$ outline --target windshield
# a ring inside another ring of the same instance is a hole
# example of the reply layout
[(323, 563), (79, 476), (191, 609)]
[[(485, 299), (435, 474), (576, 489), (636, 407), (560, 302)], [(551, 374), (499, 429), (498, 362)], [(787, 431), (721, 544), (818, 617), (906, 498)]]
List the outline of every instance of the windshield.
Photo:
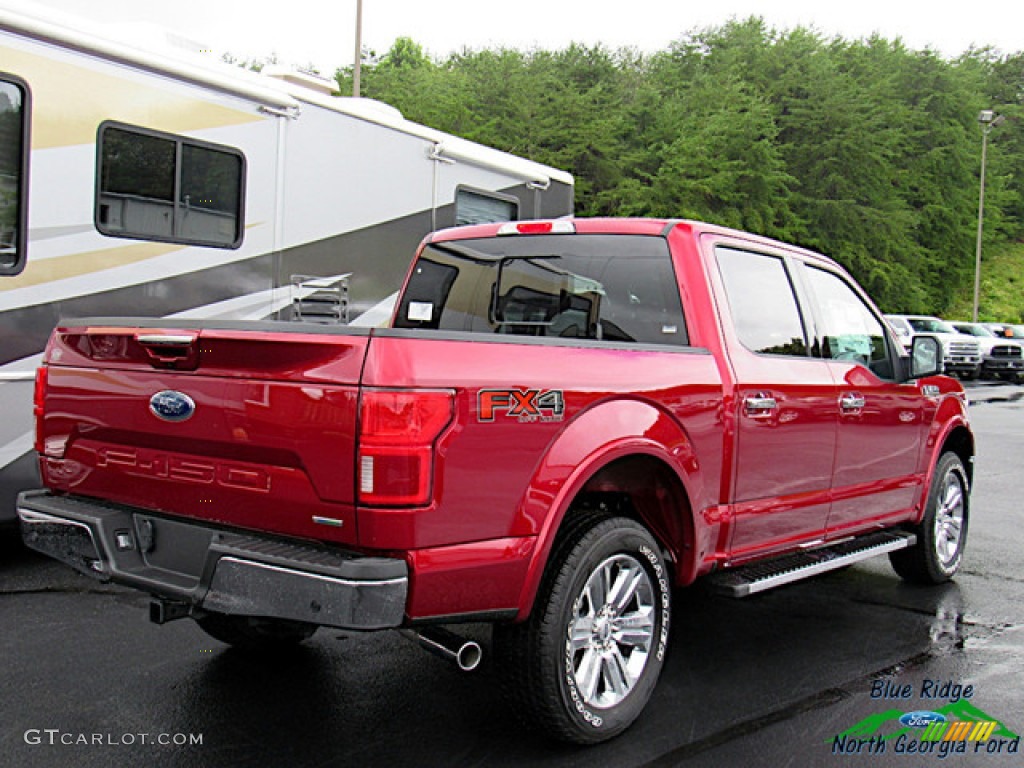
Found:
[(891, 327), (898, 335), (905, 336), (911, 335), (911, 329), (905, 321), (901, 317), (889, 315), (885, 315), (884, 317)]
[(943, 321), (936, 318), (921, 317), (919, 318), (908, 318), (908, 321), (915, 331), (919, 333), (935, 333), (956, 334), (957, 332), (953, 327)]
[(990, 330), (982, 326), (978, 326), (963, 324), (958, 324), (954, 326), (960, 333), (972, 336), (990, 338), (996, 336)]

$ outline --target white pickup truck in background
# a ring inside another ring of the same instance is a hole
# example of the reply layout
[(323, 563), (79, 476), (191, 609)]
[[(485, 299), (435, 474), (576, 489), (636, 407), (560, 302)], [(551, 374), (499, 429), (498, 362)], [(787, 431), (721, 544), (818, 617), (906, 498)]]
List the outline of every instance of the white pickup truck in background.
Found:
[(936, 317), (915, 315), (885, 315), (886, 319), (895, 331), (901, 342), (908, 350), (914, 336), (921, 334), (934, 336), (939, 339), (943, 349), (943, 363), (945, 373), (954, 375), (963, 380), (978, 379), (982, 371), (981, 347), (977, 339), (967, 337), (958, 331), (945, 321)]

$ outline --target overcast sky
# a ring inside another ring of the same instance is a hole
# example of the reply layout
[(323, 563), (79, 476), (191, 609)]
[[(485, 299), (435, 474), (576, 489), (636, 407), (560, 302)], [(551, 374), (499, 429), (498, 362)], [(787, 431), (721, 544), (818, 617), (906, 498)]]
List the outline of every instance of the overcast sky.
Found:
[[(860, 39), (877, 32), (888, 38), (901, 38), (909, 48), (930, 48), (954, 57), (970, 47), (992, 45), (1007, 54), (1024, 50), (1024, 2), (1017, 0), (974, 1), (924, 0), (700, 0), (519, 0), (509, 3), (480, 0), (363, 0), (363, 45), (380, 54), (386, 52), (397, 36), (411, 37), (437, 58), (466, 47), (561, 48), (574, 41), (617, 48), (630, 45), (646, 52), (661, 50), (688, 31), (760, 14), (774, 28), (787, 29), (800, 25), (813, 27), (824, 35)], [(74, 0), (37, 0), (35, 5), (84, 16), (98, 23), (156, 23), (210, 48), (216, 56), (228, 51), (242, 59), (276, 54), (283, 64), (317, 66), (325, 75), (353, 61), (356, 0)], [(0, 0), (0, 6), (25, 8), (33, 0)]]

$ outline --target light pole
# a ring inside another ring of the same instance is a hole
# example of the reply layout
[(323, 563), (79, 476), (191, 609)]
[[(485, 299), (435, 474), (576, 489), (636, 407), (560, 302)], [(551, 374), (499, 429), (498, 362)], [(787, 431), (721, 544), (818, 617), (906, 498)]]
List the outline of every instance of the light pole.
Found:
[(356, 7), (355, 50), (353, 74), (353, 97), (360, 97), (360, 91), (362, 44), (362, 8), (363, 4), (362, 0), (357, 0)]
[(1004, 120), (1004, 115), (998, 115), (992, 110), (983, 110), (979, 113), (978, 120), (982, 128), (983, 141), (982, 146), (978, 216), (973, 302), (973, 322), (978, 322), (979, 309), (981, 260), (983, 229), (985, 182), (987, 151), (987, 138), (990, 131)]

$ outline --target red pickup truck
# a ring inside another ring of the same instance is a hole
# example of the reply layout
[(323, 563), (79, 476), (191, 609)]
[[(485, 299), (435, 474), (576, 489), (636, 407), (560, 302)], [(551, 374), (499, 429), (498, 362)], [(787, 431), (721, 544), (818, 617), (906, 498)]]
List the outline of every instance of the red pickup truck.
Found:
[(399, 628), (471, 668), (481, 649), (438, 625), (493, 621), (493, 650), (517, 707), (557, 738), (588, 744), (617, 735), (641, 713), (656, 683), (668, 645), (673, 589), (700, 580), (738, 597), (886, 552), (904, 579), (935, 583), (949, 579), (961, 564), (966, 538), (974, 445), (962, 386), (940, 373), (942, 352), (934, 338), (917, 337), (907, 357), (873, 304), (842, 269), (823, 256), (749, 234), (688, 221), (581, 219), (481, 225), (438, 232), (425, 239), (412, 265), (389, 328), (368, 330), (289, 323), (197, 323), (171, 328), (163, 321), (92, 319), (65, 322), (54, 331), (36, 382), (37, 445), (46, 490), (23, 493), (18, 504), (26, 544), (95, 576), (152, 593), (153, 621), (191, 617), (213, 637), (242, 647), (281, 646), (306, 639), (319, 626), (367, 630)]

